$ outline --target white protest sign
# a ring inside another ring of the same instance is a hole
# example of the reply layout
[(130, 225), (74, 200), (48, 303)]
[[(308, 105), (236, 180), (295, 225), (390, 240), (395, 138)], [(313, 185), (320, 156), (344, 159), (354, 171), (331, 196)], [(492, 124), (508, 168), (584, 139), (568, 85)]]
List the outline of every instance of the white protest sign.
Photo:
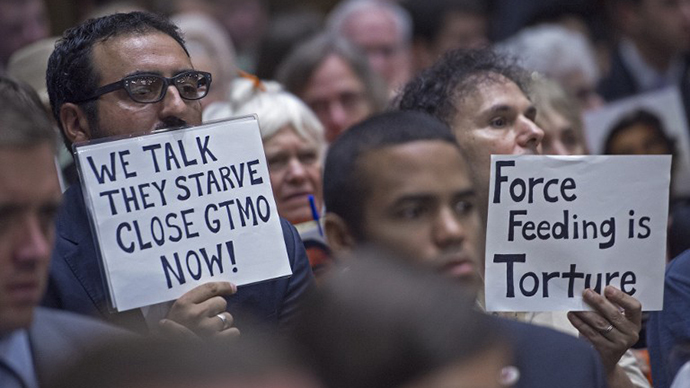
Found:
[(211, 281), (227, 281), (242, 285), (290, 275), (291, 271), (271, 187), (257, 120), (250, 117), (178, 130), (78, 146), (75, 151), (86, 203), (114, 308), (121, 311), (175, 299), (196, 286)]
[(492, 156), (487, 230), (485, 276), (486, 309), (490, 311), (552, 311), (589, 309), (582, 299), (582, 291), (588, 287), (600, 292), (608, 283), (639, 299), (645, 311), (662, 309), (671, 156)]

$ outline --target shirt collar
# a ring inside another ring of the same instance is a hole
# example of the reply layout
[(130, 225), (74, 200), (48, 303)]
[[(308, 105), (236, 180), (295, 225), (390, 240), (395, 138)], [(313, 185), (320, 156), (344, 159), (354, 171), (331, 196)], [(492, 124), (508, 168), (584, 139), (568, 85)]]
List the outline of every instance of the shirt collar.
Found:
[(21, 329), (12, 332), (4, 336), (0, 337), (0, 360), (10, 366), (23, 380), (24, 386), (31, 388), (38, 388), (38, 384), (27, 330)]

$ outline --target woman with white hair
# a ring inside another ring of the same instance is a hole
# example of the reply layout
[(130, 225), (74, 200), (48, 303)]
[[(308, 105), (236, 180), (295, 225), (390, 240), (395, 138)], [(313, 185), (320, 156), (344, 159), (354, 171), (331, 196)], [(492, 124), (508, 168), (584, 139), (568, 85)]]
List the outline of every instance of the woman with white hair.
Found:
[[(233, 82), (229, 100), (211, 104), (203, 112), (204, 121), (257, 114), (269, 171), (271, 184), (279, 215), (295, 225), (304, 241), (311, 264), (316, 274), (329, 255), (320, 233), (320, 226), (314, 221), (323, 205), (322, 184), (322, 162), (325, 149), (324, 130), (322, 124), (307, 105), (276, 82), (262, 82), (257, 79), (238, 78)], [(310, 251), (311, 247), (318, 248)]]

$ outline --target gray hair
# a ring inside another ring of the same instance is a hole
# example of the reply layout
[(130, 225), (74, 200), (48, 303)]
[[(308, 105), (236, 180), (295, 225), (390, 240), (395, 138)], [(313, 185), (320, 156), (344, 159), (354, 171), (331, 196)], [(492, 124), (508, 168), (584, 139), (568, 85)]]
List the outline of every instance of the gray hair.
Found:
[(365, 96), (373, 112), (380, 112), (387, 106), (387, 96), (386, 85), (382, 78), (372, 71), (365, 56), (351, 44), (345, 40), (332, 34), (325, 33), (316, 36), (301, 44), (293, 50), (278, 68), (276, 76), (277, 81), (284, 85), (287, 90), (298, 96), (302, 96), (305, 88), (317, 67), (330, 55), (336, 55), (348, 64), (365, 87)]
[(57, 148), (57, 133), (52, 125), (47, 112), (44, 108), (36, 92), (27, 85), (4, 76), (0, 76), (0, 147), (31, 147), (44, 144), (48, 144)]
[(568, 94), (556, 81), (549, 79), (538, 74), (533, 74), (531, 79), (530, 88), (530, 96), (537, 109), (537, 121), (539, 121), (539, 113), (546, 111), (550, 108), (567, 119), (575, 127), (576, 131), (584, 137), (583, 130), (583, 122), (580, 113), (581, 109), (576, 99)]
[(570, 72), (579, 71), (593, 84), (597, 83), (600, 76), (595, 57), (595, 53), (586, 38), (580, 33), (558, 25), (550, 24), (544, 24), (524, 29), (516, 35), (497, 45), (497, 51), (503, 51), (518, 58), (520, 66), (530, 71), (537, 71), (555, 80), (560, 80)]
[(393, 17), (398, 28), (401, 40), (404, 44), (409, 45), (412, 38), (412, 20), (408, 12), (402, 7), (396, 3), (390, 2), (371, 0), (347, 0), (341, 2), (330, 12), (326, 21), (326, 25), (328, 30), (335, 34), (342, 35), (342, 28), (348, 18), (359, 12), (374, 9), (384, 10), (390, 13)]
[(227, 101), (213, 103), (206, 108), (203, 113), (204, 121), (255, 114), (258, 116), (262, 138), (265, 142), (282, 128), (289, 125), (293, 128), (300, 137), (317, 145), (321, 152), (325, 147), (324, 129), (319, 120), (307, 105), (294, 95), (285, 91), (279, 83), (267, 81), (257, 85), (253, 80), (238, 78), (232, 83), (232, 91)]

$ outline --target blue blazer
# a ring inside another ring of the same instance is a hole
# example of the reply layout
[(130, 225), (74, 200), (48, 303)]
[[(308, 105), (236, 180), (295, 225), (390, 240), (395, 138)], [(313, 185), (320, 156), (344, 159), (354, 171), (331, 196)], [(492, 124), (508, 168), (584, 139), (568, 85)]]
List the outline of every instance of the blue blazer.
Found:
[(496, 318), (513, 351), (514, 361), (513, 365), (517, 367), (520, 372), (520, 378), (514, 387), (535, 388), (600, 388), (607, 387), (606, 377), (600, 357), (593, 347), (583, 340), (549, 328), (501, 318)]
[[(96, 317), (135, 332), (147, 333), (148, 329), (140, 308), (118, 313), (110, 310), (108, 306), (106, 286), (99, 267), (95, 246), (88, 219), (80, 185), (72, 185), (65, 193), (62, 205), (56, 220), (56, 244), (53, 252), (47, 291), (42, 304), (47, 307), (70, 311), (75, 313)], [(262, 323), (287, 325), (296, 311), (299, 299), (313, 284), (313, 277), (303, 245), (296, 230), (285, 219), (280, 219), (293, 276), (239, 287), (237, 293), (228, 298), (228, 311), (232, 313), (237, 326), (241, 327), (247, 319), (257, 320)]]
[(685, 362), (690, 361), (690, 250), (687, 250), (669, 262), (666, 269), (664, 286), (663, 305), (663, 310), (650, 312), (647, 327), (647, 341), (653, 381), (655, 388), (668, 388), (672, 383), (675, 375)]

